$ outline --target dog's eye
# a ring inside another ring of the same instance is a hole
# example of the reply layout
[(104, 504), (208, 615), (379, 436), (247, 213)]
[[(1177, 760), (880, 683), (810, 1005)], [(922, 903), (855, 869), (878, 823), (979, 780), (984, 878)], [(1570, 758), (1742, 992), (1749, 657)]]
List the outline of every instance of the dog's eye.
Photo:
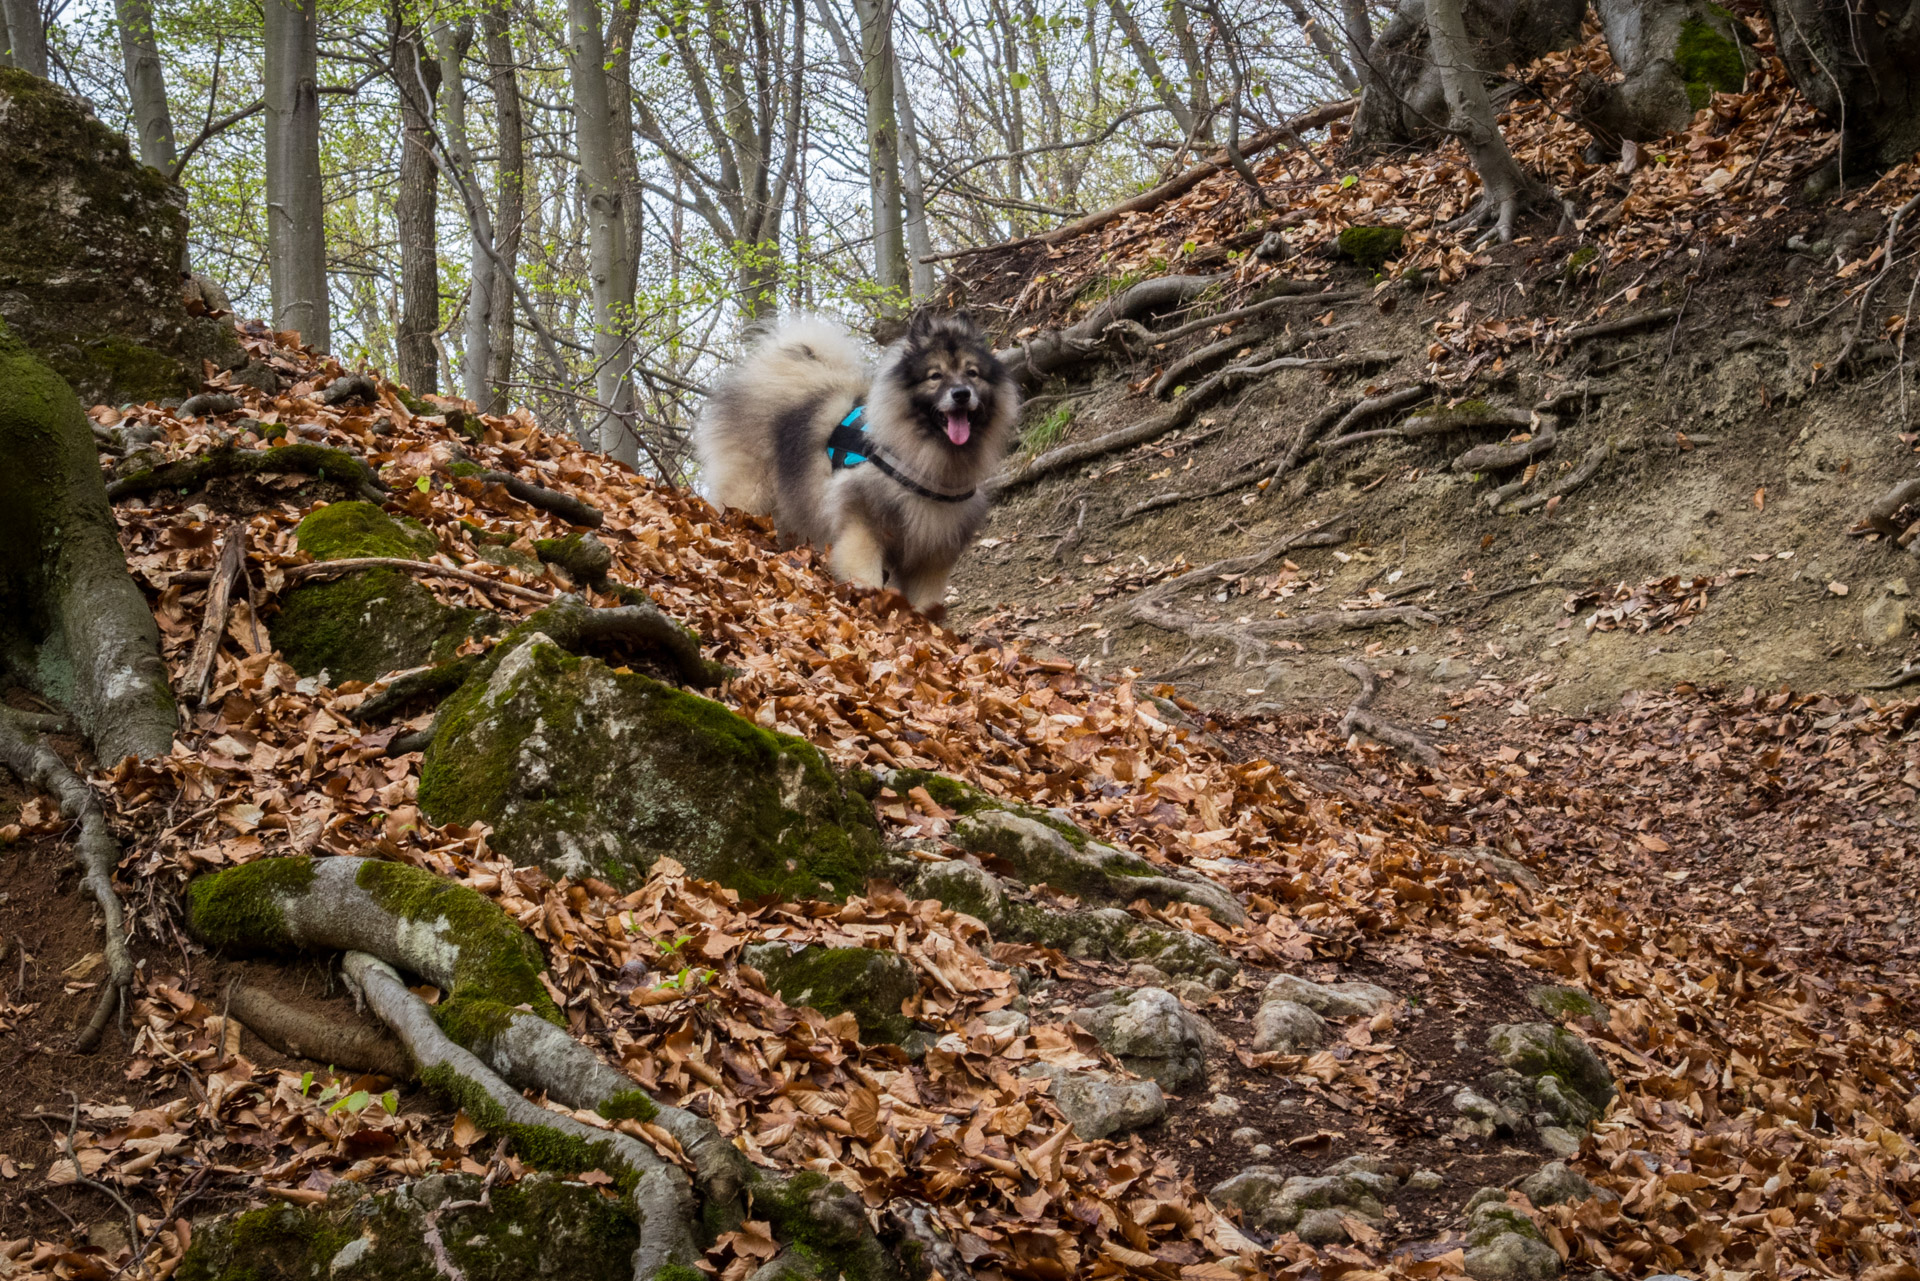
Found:
[(970, 367), (966, 370), (966, 376), (970, 378), (976, 378), (980, 376), (977, 369)]

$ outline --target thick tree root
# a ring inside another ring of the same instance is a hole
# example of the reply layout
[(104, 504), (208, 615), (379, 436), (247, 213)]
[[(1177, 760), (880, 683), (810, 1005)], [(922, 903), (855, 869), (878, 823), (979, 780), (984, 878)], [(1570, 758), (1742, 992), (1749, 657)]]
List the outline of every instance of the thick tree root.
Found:
[(1920, 498), (1920, 478), (1902, 481), (1874, 502), (1867, 510), (1865, 523), (1873, 529), (1888, 536), (1898, 538), (1904, 533), (1906, 526), (1894, 519), (1900, 511)]
[(1082, 320), (1067, 328), (1045, 332), (1013, 348), (996, 353), (1009, 375), (1022, 383), (1032, 383), (1085, 361), (1105, 344), (1109, 328), (1118, 323), (1135, 320), (1154, 311), (1190, 303), (1222, 278), (1211, 276), (1165, 276), (1143, 281), (1095, 306)]
[(512, 497), (535, 508), (549, 512), (575, 525), (598, 528), (604, 523), (604, 514), (597, 508), (574, 496), (536, 484), (509, 473), (484, 468), (467, 461), (457, 461), (449, 465), (449, 471), (456, 476), (469, 478), (503, 486)]
[(373, 378), (364, 372), (351, 372), (343, 375), (333, 381), (322, 394), (322, 403), (331, 407), (354, 401), (377, 405), (379, 398), (378, 388)]
[(1600, 442), (1591, 447), (1576, 468), (1544, 491), (1515, 501), (1505, 502), (1496, 509), (1500, 515), (1519, 514), (1539, 508), (1575, 490), (1592, 478), (1607, 459), (1616, 452), (1627, 452), (1626, 447), (1616, 447), (1606, 442)]
[(363, 723), (371, 723), (384, 719), (408, 703), (418, 698), (451, 693), (467, 680), (483, 661), (483, 654), (470, 654), (443, 664), (406, 673), (393, 679), (383, 688), (365, 698), (350, 714)]
[(91, 788), (44, 743), (29, 740), (10, 711), (0, 712), (0, 762), (26, 785), (52, 793), (66, 818), (78, 821), (77, 859), (82, 869), (82, 884), (101, 909), (103, 918), (103, 948), (109, 969), (91, 1020), (75, 1041), (75, 1050), (84, 1054), (93, 1050), (116, 1012), (126, 1008), (135, 971), (125, 941), (126, 930), (122, 904), (112, 885), (112, 875), (120, 860), (120, 848), (107, 829), (104, 812)]
[(332, 578), (362, 570), (379, 568), (399, 570), (419, 577), (435, 577), (452, 579), (542, 604), (551, 604), (556, 598), (553, 594), (519, 586), (469, 570), (422, 561), (390, 557), (358, 557), (314, 562), (283, 570), (284, 580), (290, 584), (313, 579)]
[(317, 1019), (309, 1011), (297, 1010), (256, 989), (236, 985), (226, 996), (227, 1012), (272, 1048), (283, 1054), (354, 1071), (371, 1072), (397, 1080), (411, 1079), (414, 1065), (394, 1038), (367, 1024)]
[(1441, 768), (1443, 758), (1427, 739), (1408, 728), (1394, 724), (1372, 712), (1370, 706), (1378, 692), (1377, 677), (1366, 664), (1357, 660), (1341, 659), (1338, 664), (1342, 671), (1360, 682), (1360, 692), (1336, 727), (1337, 734), (1344, 739), (1361, 734), (1394, 748), (1434, 770)]
[(236, 396), (226, 392), (204, 391), (184, 399), (176, 412), (181, 417), (200, 417), (219, 416), (239, 411), (244, 403)]
[(1677, 318), (1680, 313), (1679, 307), (1663, 307), (1627, 316), (1614, 318), (1577, 327), (1566, 332), (1560, 340), (1569, 345), (1579, 342), (1630, 332)]
[(1472, 448), (1455, 458), (1451, 465), (1452, 471), (1464, 473), (1501, 470), (1526, 463), (1552, 450), (1557, 442), (1557, 421), (1552, 415), (1540, 415), (1538, 426), (1525, 441), (1482, 445)]
[[(1340, 291), (1329, 293), (1311, 292), (1311, 286), (1303, 285), (1297, 288), (1284, 288), (1282, 292), (1256, 303), (1197, 319), (1167, 330), (1151, 331), (1140, 327), (1134, 336), (1158, 343), (1167, 343), (1228, 324), (1263, 316), (1285, 307), (1307, 305), (1315, 308), (1369, 298), (1372, 292), (1365, 290)], [(1349, 324), (1302, 334), (1296, 346), (1355, 326)]]
[(416, 1064), (421, 1080), (459, 1106), (487, 1130), (514, 1136), (524, 1156), (554, 1148), (556, 1137), (589, 1159), (632, 1181), (630, 1198), (641, 1232), (631, 1271), (636, 1281), (686, 1274), (703, 1254), (693, 1234), (697, 1206), (685, 1173), (658, 1155), (650, 1146), (619, 1131), (601, 1130), (539, 1106), (500, 1079), (485, 1063), (447, 1037), (426, 1005), (410, 991), (395, 970), (377, 957), (355, 950), (344, 955), (343, 970), (374, 1015), (394, 1032)]
[(212, 572), (202, 624), (189, 658), (179, 692), (184, 701), (197, 706), (205, 700), (209, 689), (218, 648), (225, 632), (230, 611), (232, 590), (244, 570), (247, 524), (237, 520), (223, 537)]
[(266, 450), (225, 448), (124, 475), (106, 485), (110, 502), (171, 490), (193, 490), (214, 479), (227, 476), (301, 473), (354, 485), (360, 496), (376, 504), (385, 502), (389, 490), (364, 460), (342, 450), (304, 443), (282, 445)]

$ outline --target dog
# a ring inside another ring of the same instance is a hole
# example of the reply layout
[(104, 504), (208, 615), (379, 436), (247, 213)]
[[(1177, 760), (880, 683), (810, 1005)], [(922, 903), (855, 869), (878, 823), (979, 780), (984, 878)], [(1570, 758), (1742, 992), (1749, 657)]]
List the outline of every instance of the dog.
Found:
[(835, 577), (869, 587), (894, 589), (925, 616), (941, 619), (950, 571), (985, 520), (991, 500), (985, 488), (1007, 452), (1020, 411), (1018, 387), (968, 316), (922, 312), (913, 317), (904, 336), (870, 365), (862, 346), (842, 328), (818, 317), (793, 317), (778, 324), (717, 383), (695, 429), (695, 451), (715, 503), (772, 518), (784, 540), (828, 547)]

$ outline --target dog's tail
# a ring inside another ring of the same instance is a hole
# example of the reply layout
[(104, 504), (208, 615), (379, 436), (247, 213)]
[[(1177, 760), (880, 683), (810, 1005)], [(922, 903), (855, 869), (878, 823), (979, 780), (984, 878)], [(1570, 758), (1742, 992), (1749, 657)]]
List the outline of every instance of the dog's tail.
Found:
[(850, 378), (865, 378), (868, 360), (860, 344), (844, 326), (824, 317), (801, 313), (781, 319), (766, 328), (750, 353), (737, 368), (737, 376), (750, 381), (791, 380), (791, 384), (812, 386), (827, 383), (837, 387)]

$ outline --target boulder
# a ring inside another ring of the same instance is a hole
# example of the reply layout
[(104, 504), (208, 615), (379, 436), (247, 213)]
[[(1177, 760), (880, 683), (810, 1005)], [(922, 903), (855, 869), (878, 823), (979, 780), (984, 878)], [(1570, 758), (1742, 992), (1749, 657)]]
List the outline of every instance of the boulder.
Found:
[(1046, 1076), (1051, 1080), (1050, 1096), (1081, 1140), (1092, 1141), (1158, 1124), (1165, 1116), (1167, 1107), (1163, 1091), (1155, 1081), (1119, 1081), (1103, 1072), (1067, 1069), (1040, 1062), (1022, 1070), (1023, 1077)]
[(1088, 1031), (1129, 1070), (1156, 1081), (1163, 1089), (1175, 1091), (1204, 1077), (1204, 1053), (1210, 1039), (1204, 1021), (1186, 1009), (1176, 996), (1157, 988), (1139, 988), (1104, 993), (1098, 1003), (1068, 1012), (1068, 1017)]
[(1523, 1180), (1517, 1185), (1534, 1206), (1541, 1208), (1562, 1203), (1583, 1201), (1598, 1195), (1617, 1200), (1611, 1193), (1603, 1193), (1577, 1172), (1569, 1168), (1564, 1161), (1553, 1161)]
[(1453, 1095), (1452, 1104), (1459, 1116), (1453, 1128), (1458, 1132), (1475, 1137), (1490, 1137), (1498, 1133), (1516, 1133), (1524, 1129), (1525, 1123), (1522, 1117), (1507, 1107), (1488, 1098), (1471, 1088), (1463, 1087)]
[(1525, 1214), (1502, 1201), (1481, 1204), (1470, 1213), (1467, 1231), (1469, 1245), (1463, 1262), (1467, 1273), (1478, 1281), (1549, 1281), (1559, 1275), (1562, 1265), (1558, 1253), (1545, 1241), (1536, 1225)]
[(1527, 990), (1528, 1001), (1543, 1013), (1556, 1018), (1589, 1018), (1604, 1019), (1606, 1011), (1604, 1006), (1581, 988), (1561, 985), (1534, 985)]
[(1398, 999), (1387, 989), (1365, 982), (1318, 983), (1290, 974), (1281, 974), (1271, 980), (1262, 994), (1261, 1002), (1288, 1001), (1305, 1007), (1319, 1015), (1334, 1018), (1376, 1014), (1394, 1004)]
[[(1497, 1024), (1488, 1034), (1488, 1051), (1506, 1067), (1531, 1080), (1538, 1095), (1566, 1122), (1583, 1126), (1603, 1112), (1616, 1094), (1613, 1080), (1603, 1061), (1583, 1039), (1553, 1023)], [(1574, 1122), (1583, 1110), (1587, 1115)]]
[(90, 404), (182, 398), (200, 389), (203, 357), (225, 368), (244, 364), (244, 353), (230, 324), (188, 314), (181, 290), (187, 225), (183, 191), (132, 156), (126, 139), (95, 119), (88, 104), (47, 81), (19, 70), (0, 67), (0, 257), (0, 318)]
[(618, 885), (633, 884), (661, 857), (673, 857), (692, 875), (731, 887), (747, 898), (840, 898), (862, 887), (882, 853), (870, 803), (809, 742), (762, 729), (721, 705), (647, 677), (568, 653), (543, 633), (523, 627), (496, 647), (497, 661), (481, 669), (441, 706), (437, 731), (423, 762), (417, 802), (434, 823), (485, 821), (492, 825), (491, 846), (520, 864), (538, 863), (556, 876), (598, 876)]
[[(1297, 1231), (1310, 1211), (1335, 1210), (1374, 1225), (1384, 1221), (1385, 1208), (1376, 1190), (1379, 1178), (1362, 1174), (1328, 1174), (1317, 1176), (1288, 1176), (1273, 1166), (1253, 1166), (1213, 1187), (1208, 1197), (1217, 1205), (1238, 1209), (1244, 1226), (1275, 1234)], [(1321, 1244), (1348, 1239), (1343, 1226), (1337, 1236), (1325, 1235)], [(1323, 1217), (1313, 1227), (1319, 1233), (1330, 1233), (1330, 1223)]]
[(1323, 1019), (1309, 1007), (1289, 1000), (1263, 1001), (1253, 1016), (1254, 1039), (1253, 1050), (1258, 1053), (1300, 1054), (1319, 1046), (1326, 1039), (1326, 1025)]
[(1122, 906), (1142, 898), (1156, 906), (1185, 901), (1202, 907), (1224, 924), (1244, 924), (1245, 912), (1237, 897), (1218, 883), (1187, 869), (1157, 866), (1140, 857), (1088, 840), (1076, 827), (1056, 819), (1045, 820), (1006, 809), (980, 809), (963, 817), (955, 826), (951, 840), (971, 853), (992, 855), (1010, 865), (1014, 874), (1029, 885), (1044, 884), (1092, 903)]
[(905, 1046), (914, 1027), (902, 1013), (902, 1003), (919, 991), (917, 972), (906, 958), (893, 951), (850, 947), (831, 948), (771, 941), (753, 944), (744, 949), (743, 960), (761, 973), (769, 985), (789, 1006), (812, 1008), (830, 1018), (849, 1011), (855, 1016), (865, 1042)]
[[(279, 612), (268, 621), (272, 640), (288, 663), (302, 676), (320, 676), (331, 684), (374, 680), (387, 673), (450, 659), (465, 639), (494, 631), (494, 617), (482, 611), (443, 604), (424, 584), (399, 569), (374, 568), (296, 587), (284, 595)], [(395, 519), (369, 501), (348, 501), (316, 508), (302, 520), (295, 533), (299, 548), (318, 561), (368, 557), (426, 560), (439, 548), (435, 536), (410, 518)]]

